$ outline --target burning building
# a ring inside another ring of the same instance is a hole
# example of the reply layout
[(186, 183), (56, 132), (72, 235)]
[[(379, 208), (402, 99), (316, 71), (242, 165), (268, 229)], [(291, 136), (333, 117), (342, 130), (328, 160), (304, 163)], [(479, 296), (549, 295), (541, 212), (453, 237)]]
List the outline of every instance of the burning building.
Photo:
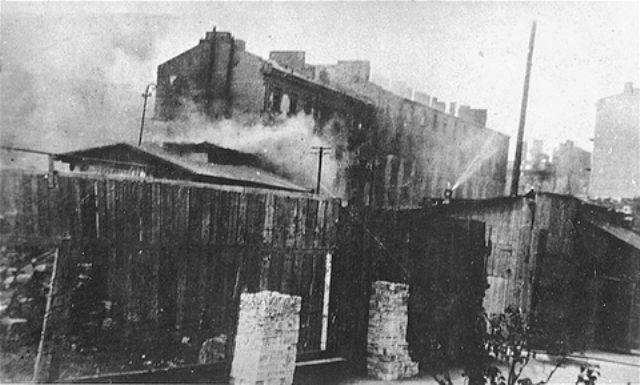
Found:
[(234, 38), (230, 32), (220, 32), (213, 29), (194, 47), (160, 65), (158, 71), (155, 111), (157, 119), (173, 120), (195, 112), (213, 120), (249, 115), (259, 117), (266, 121), (302, 113), (313, 116), (314, 132), (332, 144), (332, 158), (340, 165), (337, 179), (342, 184), (343, 198), (361, 204), (382, 207), (416, 207), (427, 198), (441, 196), (447, 183), (453, 184), (455, 198), (486, 198), (503, 195), (506, 176), (509, 137), (486, 127), (486, 111), (463, 106), (457, 109), (454, 102), (446, 112), (446, 104), (421, 92), (405, 91), (398, 95), (370, 81), (370, 65), (368, 61), (343, 61), (330, 65), (311, 65), (305, 62), (305, 53), (301, 51), (273, 51), (266, 60), (246, 51), (244, 42)]

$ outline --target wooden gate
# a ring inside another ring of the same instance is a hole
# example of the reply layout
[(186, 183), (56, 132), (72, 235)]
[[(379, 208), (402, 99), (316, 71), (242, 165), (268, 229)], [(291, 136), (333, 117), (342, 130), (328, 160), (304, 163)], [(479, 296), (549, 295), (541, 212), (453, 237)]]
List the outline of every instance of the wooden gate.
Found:
[(379, 280), (410, 283), (408, 339), (409, 347), (415, 360), (428, 361), (434, 353), (435, 344), (443, 345), (444, 353), (453, 358), (458, 357), (464, 351), (468, 333), (473, 330), (475, 317), (482, 308), (482, 301), (486, 285), (484, 266), (488, 251), (485, 242), (485, 229), (483, 223), (471, 220), (462, 220), (433, 215), (425, 210), (401, 210), (397, 211), (368, 211), (359, 216), (342, 214), (338, 236), (338, 245), (333, 264), (331, 308), (330, 315), (335, 321), (330, 324), (330, 348), (338, 354), (347, 358), (360, 371), (365, 367), (367, 338), (369, 297), (372, 282)]

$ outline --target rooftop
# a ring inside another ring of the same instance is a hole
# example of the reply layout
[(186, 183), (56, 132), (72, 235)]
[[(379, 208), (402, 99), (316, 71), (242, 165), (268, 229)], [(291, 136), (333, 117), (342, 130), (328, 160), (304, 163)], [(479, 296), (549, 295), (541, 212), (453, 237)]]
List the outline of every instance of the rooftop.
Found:
[[(297, 185), (257, 165), (258, 156), (220, 147), (207, 142), (197, 143), (144, 143), (139, 147), (132, 144), (122, 142), (98, 147), (89, 148), (57, 155), (57, 159), (67, 163), (92, 162), (98, 163), (102, 160), (111, 160), (117, 152), (128, 152), (143, 158), (144, 162), (128, 163), (131, 165), (144, 167), (158, 162), (171, 169), (195, 176), (203, 177), (217, 184), (244, 185), (248, 186), (302, 192), (309, 192), (307, 188)], [(199, 161), (184, 155), (188, 153), (202, 153), (213, 154), (208, 161)]]

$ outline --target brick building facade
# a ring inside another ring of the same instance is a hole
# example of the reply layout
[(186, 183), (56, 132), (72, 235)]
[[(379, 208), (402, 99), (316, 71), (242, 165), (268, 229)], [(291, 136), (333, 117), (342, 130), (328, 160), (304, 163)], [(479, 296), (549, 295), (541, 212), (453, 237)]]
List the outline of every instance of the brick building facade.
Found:
[(363, 204), (381, 207), (416, 207), (426, 198), (440, 197), (448, 182), (453, 185), (475, 159), (482, 159), (481, 165), (456, 189), (455, 196), (461, 198), (488, 198), (502, 195), (505, 183), (509, 137), (485, 127), (486, 111), (463, 106), (456, 110), (454, 102), (447, 113), (445, 103), (418, 91), (412, 96), (420, 101), (397, 95), (371, 82), (369, 61), (341, 61), (333, 65), (310, 65), (305, 62), (305, 53), (300, 51), (275, 51), (265, 60), (246, 51), (244, 42), (236, 39), (228, 32), (219, 32), (214, 30), (201, 39), (198, 45), (160, 65), (158, 69), (156, 104), (156, 118), (170, 120), (195, 111), (204, 114), (213, 120), (247, 114), (260, 117), (267, 122), (273, 117), (302, 113), (313, 114), (316, 134), (329, 138), (333, 146), (332, 154), (342, 166), (337, 179), (345, 184), (343, 198)]

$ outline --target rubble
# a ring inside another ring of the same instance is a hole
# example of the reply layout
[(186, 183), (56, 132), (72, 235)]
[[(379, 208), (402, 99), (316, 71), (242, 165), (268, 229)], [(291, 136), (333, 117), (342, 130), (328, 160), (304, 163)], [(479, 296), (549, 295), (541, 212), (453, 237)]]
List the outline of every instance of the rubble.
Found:
[(416, 376), (418, 372), (418, 363), (411, 361), (406, 340), (408, 313), (408, 306), (409, 286), (405, 284), (394, 283), (376, 280), (373, 284), (369, 305), (369, 320), (367, 340), (367, 370), (368, 374), (382, 380), (394, 380)]
[(223, 361), (226, 357), (226, 350), (227, 338), (226, 334), (221, 334), (217, 336), (206, 340), (202, 344), (199, 353), (198, 364), (208, 364), (220, 361)]
[(257, 293), (242, 293), (239, 310), (238, 325), (231, 374), (231, 383), (235, 385), (292, 385), (295, 366), (299, 327), (299, 314), (301, 307), (301, 296), (292, 296), (270, 291), (264, 291)]

